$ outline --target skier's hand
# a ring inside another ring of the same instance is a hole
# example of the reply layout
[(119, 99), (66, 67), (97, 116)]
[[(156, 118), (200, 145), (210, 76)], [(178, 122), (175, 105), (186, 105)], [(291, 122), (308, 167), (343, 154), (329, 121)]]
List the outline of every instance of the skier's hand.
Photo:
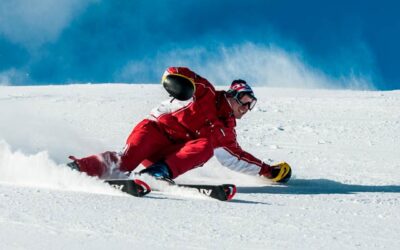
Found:
[(271, 166), (264, 164), (261, 168), (259, 174), (275, 182), (285, 183), (285, 182), (289, 181), (289, 180), (291, 176), (291, 167), (285, 162), (281, 162)]
[(172, 97), (177, 99), (181, 101), (185, 101), (190, 99), (193, 95), (195, 91), (195, 85), (192, 79), (183, 75), (175, 74), (168, 74), (170, 75), (165, 75), (162, 80), (162, 84), (163, 86), (170, 95)]
[(272, 167), (269, 165), (265, 163), (264, 162), (260, 170), (259, 175), (265, 177), (269, 179), (272, 179), (273, 178), (272, 173)]

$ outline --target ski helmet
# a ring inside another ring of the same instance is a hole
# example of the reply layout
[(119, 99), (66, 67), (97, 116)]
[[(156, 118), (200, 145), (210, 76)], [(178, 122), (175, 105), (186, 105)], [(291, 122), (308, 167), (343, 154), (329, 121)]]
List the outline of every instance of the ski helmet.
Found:
[[(251, 85), (248, 85), (246, 81), (241, 79), (237, 79), (232, 82), (230, 87), (228, 91), (227, 90), (228, 96), (229, 96), (235, 99), (239, 104), (244, 105), (248, 105), (249, 109), (249, 110), (253, 109), (257, 101), (257, 98), (256, 98), (254, 93), (250, 86)], [(241, 98), (245, 95), (249, 95), (252, 99), (252, 101), (248, 103), (242, 103)]]

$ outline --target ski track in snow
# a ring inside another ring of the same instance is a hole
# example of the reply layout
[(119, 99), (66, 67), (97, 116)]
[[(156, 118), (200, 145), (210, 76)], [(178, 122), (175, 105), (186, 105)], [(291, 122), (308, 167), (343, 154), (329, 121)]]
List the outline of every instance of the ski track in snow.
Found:
[(159, 85), (141, 85), (105, 84), (101, 85), (80, 85), (25, 87), (0, 86), (0, 249), (129, 249), (142, 247), (153, 249), (400, 249), (398, 208), (400, 204), (399, 162), (400, 134), (400, 91), (299, 90), (295, 89), (254, 88), (259, 100), (256, 109), (237, 122), (238, 139), (243, 148), (266, 161), (286, 161), (293, 166), (293, 178), (287, 186), (273, 184), (261, 178), (236, 173), (221, 166), (214, 158), (204, 166), (178, 178), (177, 183), (234, 183), (238, 185), (238, 193), (232, 202), (221, 202), (196, 195), (185, 189), (171, 190), (165, 193), (153, 192), (142, 199), (126, 195), (93, 178), (64, 168), (69, 154), (79, 157), (108, 150), (120, 150), (127, 136), (135, 124), (148, 115), (151, 109), (168, 96)]

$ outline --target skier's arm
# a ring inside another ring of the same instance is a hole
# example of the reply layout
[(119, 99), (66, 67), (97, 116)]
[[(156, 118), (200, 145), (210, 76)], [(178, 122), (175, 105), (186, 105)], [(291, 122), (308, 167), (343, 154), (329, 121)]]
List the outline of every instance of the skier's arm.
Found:
[(243, 150), (238, 143), (236, 139), (236, 134), (234, 128), (224, 129), (223, 134), (219, 141), (222, 142), (222, 146), (215, 149), (214, 154), (218, 160), (222, 165), (231, 169), (235, 171), (251, 175), (262, 175), (270, 179), (270, 166), (262, 161), (251, 154)]
[(279, 182), (284, 183), (290, 180), (291, 174), (291, 167), (286, 162), (282, 162), (275, 164), (271, 166), (265, 163), (242, 149), (237, 142), (235, 132), (233, 128), (226, 130), (226, 132), (232, 131), (232, 133), (223, 133), (223, 137), (219, 137), (219, 142), (223, 143), (221, 147), (216, 148), (214, 151), (215, 157), (219, 160), (221, 164), (233, 170), (251, 175), (259, 175), (268, 178), (275, 182)]

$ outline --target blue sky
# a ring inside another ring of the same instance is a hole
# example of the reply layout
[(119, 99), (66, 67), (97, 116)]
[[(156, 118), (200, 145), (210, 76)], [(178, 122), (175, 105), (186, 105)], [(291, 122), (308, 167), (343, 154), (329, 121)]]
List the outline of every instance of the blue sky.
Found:
[(8, 0), (0, 2), (0, 83), (9, 85), (120, 82), (137, 83), (158, 82), (165, 68), (171, 65), (186, 65), (218, 84), (228, 84), (233, 78), (243, 78), (257, 85), (292, 87), (329, 87), (390, 90), (400, 88), (400, 75), (397, 62), (400, 57), (400, 19), (397, 12), (400, 6), (396, 1), (284, 1), (226, 0), (219, 1), (209, 0), (197, 1), (159, 0), (154, 1), (138, 0), (134, 1), (76, 0)]

